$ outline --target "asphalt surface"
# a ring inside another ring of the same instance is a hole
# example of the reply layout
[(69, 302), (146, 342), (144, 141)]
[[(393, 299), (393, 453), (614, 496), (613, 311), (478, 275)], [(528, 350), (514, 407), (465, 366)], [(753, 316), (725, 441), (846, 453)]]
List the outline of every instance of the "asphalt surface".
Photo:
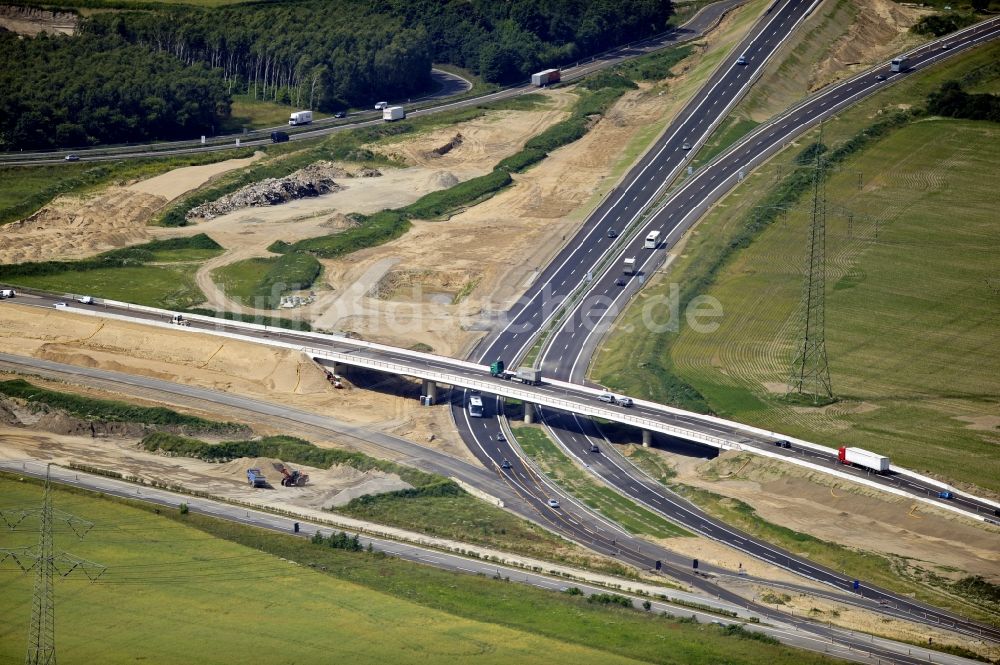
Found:
[[(327, 118), (302, 127), (277, 126), (235, 134), (210, 137), (203, 146), (198, 139), (133, 145), (109, 146), (86, 149), (63, 149), (55, 151), (0, 153), (0, 164), (11, 165), (64, 163), (65, 155), (71, 153), (86, 161), (106, 161), (210, 152), (268, 145), (271, 131), (286, 131), (292, 140), (314, 138), (340, 131), (381, 124), (381, 111), (351, 112), (346, 119)], [(696, 38), (717, 24), (723, 15), (747, 0), (721, 0), (702, 9), (684, 25), (656, 36), (602, 53), (562, 69), (562, 82), (571, 82), (600, 69)], [(463, 93), (472, 87), (469, 82), (453, 74), (435, 69), (431, 74), (439, 86), (434, 93), (421, 98), (392, 100), (390, 104), (415, 105), (407, 108), (407, 117), (413, 117), (474, 106), (518, 96), (538, 90), (527, 82), (487, 94), (457, 101), (447, 102), (447, 98)]]
[[(741, 623), (745, 629), (769, 635), (791, 646), (861, 663), (899, 663), (905, 665), (936, 663), (947, 665), (960, 665), (976, 662), (947, 654), (871, 636), (861, 636), (846, 630), (822, 627), (818, 634), (802, 631), (796, 626), (760, 617), (765, 623), (749, 624), (660, 600), (649, 599), (652, 611), (695, 617), (702, 623)], [(334, 531), (324, 525), (294, 519), (203, 498), (182, 495), (152, 487), (141, 487), (122, 481), (52, 466), (50, 473), (54, 482), (175, 509), (182, 503), (188, 504), (189, 511), (237, 523), (287, 534), (295, 534), (294, 525), (299, 524), (298, 537), (309, 538), (318, 532), (328, 536)], [(513, 583), (524, 584), (551, 591), (563, 591), (572, 585), (587, 595), (607, 593), (606, 588), (576, 581), (554, 578), (521, 569), (456, 555), (407, 543), (358, 534), (362, 545), (402, 559), (454, 572), (504, 578)], [(46, 464), (32, 460), (0, 460), (0, 470), (41, 478), (46, 476)], [(722, 611), (737, 611), (743, 616), (757, 616), (725, 603), (664, 588), (665, 595), (682, 602), (697, 602)], [(615, 591), (630, 598), (636, 610), (648, 599)]]
[[(545, 501), (559, 494), (525, 462), (517, 454), (514, 448), (495, 438), (500, 432), (496, 420), (489, 418), (472, 420), (466, 417), (463, 400), (456, 399), (455, 409), (456, 421), (475, 444), (472, 449), (490, 468), (499, 469), (505, 456), (511, 464), (511, 469), (500, 469), (500, 474), (513, 492), (536, 511), (542, 521), (579, 542), (588, 543), (597, 550), (612, 554), (642, 567), (648, 567), (659, 552), (649, 550), (649, 544), (621, 535), (620, 530), (564, 497), (559, 498), (563, 505), (557, 509), (550, 508)], [(673, 223), (672, 227), (663, 226), (666, 247), (675, 241), (678, 234), (710, 203), (709, 196), (721, 196), (728, 181), (730, 187), (738, 170), (752, 167), (755, 159), (762, 160), (781, 147), (781, 142), (799, 133), (823, 116), (833, 112), (889, 82), (875, 80), (872, 73), (851, 80), (847, 83), (862, 86), (852, 95), (849, 90), (830, 90), (823, 94), (838, 92), (843, 93), (826, 100), (816, 99), (812, 108), (808, 105), (798, 108), (801, 118), (793, 113), (754, 134), (753, 138), (758, 143), (745, 142), (691, 178), (674, 196), (675, 203), (654, 217), (650, 225), (657, 223), (665, 225)], [(683, 138), (691, 135), (682, 127), (674, 131), (668, 130), (658, 146), (623, 182), (621, 186), (586, 224), (578, 237), (582, 241), (569, 243), (564, 250), (565, 260), (556, 262), (542, 273), (542, 279), (536, 280), (536, 295), (547, 285), (551, 293), (554, 278), (562, 271), (568, 271), (565, 283), (577, 284), (586, 273), (592, 274), (591, 284), (599, 287), (603, 278), (599, 275), (598, 264), (604, 255), (628, 256), (633, 247), (612, 248), (610, 243), (597, 249), (586, 247), (588, 239), (596, 244), (599, 238), (606, 238), (606, 231), (612, 223), (618, 225), (626, 217), (613, 215), (622, 206), (635, 205), (633, 218), (658, 195), (671, 171), (675, 172), (684, 165), (684, 154), (677, 162), (678, 153), (683, 153)], [(505, 355), (512, 349), (511, 343), (520, 344), (520, 349), (527, 348), (527, 336), (523, 342), (514, 338), (522, 333), (517, 330), (518, 317), (524, 311), (525, 335), (541, 326), (531, 321), (532, 313), (539, 303), (529, 295), (523, 305), (511, 313), (512, 324), (500, 335), (491, 340), (479, 356), (487, 360), (497, 357), (495, 349), (501, 349)], [(746, 48), (736, 52), (746, 54), (749, 64), (742, 67), (731, 63), (729, 67), (723, 67), (707, 88), (708, 92), (727, 92), (737, 83), (741, 84), (732, 94), (738, 92), (743, 84), (748, 84), (753, 76), (742, 73), (751, 71), (758, 56), (765, 52), (764, 45), (755, 50), (755, 41), (751, 41)], [(921, 613), (948, 625), (954, 620), (956, 630), (979, 634), (983, 627), (956, 618), (936, 610), (885, 595), (878, 599), (895, 604), (898, 609)], [(930, 46), (914, 55), (912, 63), (915, 69), (969, 46), (971, 42), (995, 38), (995, 25), (992, 31), (982, 29), (970, 38), (950, 37), (954, 47), (946, 54)], [(768, 26), (783, 26), (795, 16), (795, 11), (804, 12), (806, 3), (790, 2), (774, 9), (758, 33), (762, 44), (766, 42), (773, 48), (777, 43), (775, 35), (768, 35)], [(710, 103), (710, 94), (703, 93), (691, 103), (696, 105), (690, 114), (681, 114), (681, 121), (707, 121), (703, 112), (704, 106)], [(621, 484), (611, 483), (626, 494), (629, 486), (640, 487), (636, 483), (644, 479), (643, 475), (624, 468), (617, 472), (623, 474)], [(707, 135), (710, 127), (738, 97), (730, 97), (727, 103), (717, 100), (711, 103), (711, 108), (718, 108), (718, 117), (707, 125), (701, 135), (689, 142), (696, 147)], [(648, 250), (642, 256), (640, 274), (655, 269), (657, 259), (662, 260), (663, 252)], [(711, 531), (724, 525), (713, 525), (702, 516), (695, 514), (692, 528), (703, 532), (706, 527)], [(661, 559), (668, 563), (668, 573), (684, 580), (682, 572), (665, 552)], [(781, 552), (764, 546), (764, 550), (753, 552), (765, 560), (771, 559), (766, 551), (780, 558)], [(265, 334), (299, 343), (294, 334), (273, 331)], [(711, 183), (718, 179), (719, 184), (705, 196), (701, 193), (705, 188), (704, 179)], [(702, 588), (704, 583), (700, 576), (688, 574), (691, 585)], [(569, 423), (567, 431), (587, 435), (584, 427)], [(606, 455), (597, 455), (610, 474), (612, 459)], [(668, 161), (661, 163), (650, 173), (654, 161), (649, 161), (650, 156), (656, 159), (664, 155)], [(637, 200), (651, 185), (655, 185), (641, 207)], [(547, 369), (557, 376), (565, 361)], [(613, 309), (608, 307), (603, 316), (597, 317), (597, 321), (613, 316)], [(867, 594), (883, 592), (863, 586), (861, 591)], [(851, 577), (837, 576), (836, 583), (841, 585)], [(702, 181), (701, 188), (690, 193), (688, 188)], [(575, 366), (582, 355), (578, 355), (570, 367), (570, 379)], [(585, 349), (588, 340), (582, 339), (576, 349)], [(566, 267), (573, 256), (578, 267)], [(497, 346), (505, 341), (504, 334), (511, 336), (505, 347)], [(644, 171), (651, 180), (642, 187)], [(647, 226), (636, 236), (641, 243)], [(727, 82), (726, 75), (735, 75), (736, 80)], [(995, 632), (982, 635), (996, 640)], [(799, 564), (788, 559), (785, 565), (794, 566)], [(661, 169), (667, 169), (667, 175), (657, 176)], [(762, 135), (768, 128), (775, 133), (766, 136)], [(679, 208), (685, 205), (689, 207), (684, 215)], [(314, 345), (316, 341), (311, 339), (303, 343)], [(558, 415), (543, 414), (550, 420)], [(817, 569), (822, 574), (837, 574)], [(687, 201), (682, 197), (689, 191)], [(588, 260), (593, 267), (587, 270)], [(662, 413), (651, 410), (659, 417)], [(663, 492), (662, 488), (649, 488)], [(724, 178), (727, 168), (730, 175)], [(618, 287), (623, 293), (628, 290)], [(550, 344), (549, 349), (558, 348)], [(681, 141), (680, 150), (676, 144)], [(592, 313), (589, 320), (595, 320)], [(571, 350), (564, 347), (564, 353)]]
[[(501, 358), (509, 363), (522, 357), (535, 342), (539, 332), (570, 302), (570, 312), (548, 336), (538, 365), (544, 376), (584, 384), (586, 367), (597, 342), (644, 281), (664, 262), (666, 251), (715, 202), (754, 168), (810, 127), (898, 79), (1000, 35), (996, 19), (912, 51), (907, 72), (891, 72), (886, 65), (829, 88), (760, 129), (687, 180), (649, 219), (639, 223), (642, 213), (652, 205), (735, 101), (807, 6), (791, 2), (777, 6), (745, 47), (737, 49), (655, 146), (623, 180), (536, 281), (525, 297), (507, 315), (508, 325), (481, 345), (473, 357), (481, 363)], [(619, 492), (693, 530), (769, 562), (840, 589), (852, 589), (857, 581), (849, 572), (835, 572), (757, 540), (710, 518), (651, 480), (614, 452), (591, 421), (569, 413), (544, 409), (541, 415), (565, 451)], [(857, 591), (903, 614), (945, 624), (961, 632), (1000, 642), (1000, 631), (858, 581)], [(518, 447), (509, 441), (497, 441), (503, 422), (494, 419), (474, 425), (457, 404), (452, 413), (470, 448), (488, 465), (515, 458)], [(734, 437), (743, 445), (760, 447), (830, 465), (837, 463), (830, 455), (796, 446), (792, 449), (776, 448), (773, 441), (713, 423), (696, 424), (691, 416), (675, 416), (678, 421), (716, 436)], [(905, 476), (877, 480), (920, 495), (937, 497), (937, 488)], [(970, 510), (993, 516), (994, 507), (958, 493), (952, 501)], [(636, 257), (637, 274), (622, 281), (624, 257)], [(650, 231), (659, 231), (661, 241), (651, 248), (645, 238)], [(635, 408), (637, 414), (656, 417), (658, 409)], [(583, 284), (580, 298), (572, 306), (571, 293)], [(874, 477), (863, 470), (852, 469), (858, 476)], [(589, 453), (596, 442), (602, 453)], [(623, 229), (635, 229), (622, 240)]]

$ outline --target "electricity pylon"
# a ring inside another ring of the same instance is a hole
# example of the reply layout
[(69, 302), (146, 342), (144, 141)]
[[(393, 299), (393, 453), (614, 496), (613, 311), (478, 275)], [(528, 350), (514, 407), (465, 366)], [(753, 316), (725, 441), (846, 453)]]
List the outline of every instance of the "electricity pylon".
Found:
[(32, 609), (25, 665), (56, 665), (55, 633), (55, 614), (53, 581), (56, 573), (64, 577), (76, 570), (82, 570), (92, 582), (104, 573), (105, 567), (79, 558), (64, 552), (55, 553), (52, 530), (54, 519), (66, 522), (78, 537), (82, 538), (94, 524), (53, 508), (51, 501), (49, 464), (46, 471), (42, 508), (26, 509), (0, 510), (0, 517), (11, 530), (15, 530), (26, 517), (38, 515), (40, 521), (39, 542), (36, 548), (0, 549), (0, 564), (9, 557), (25, 572), (36, 571), (32, 601)]
[(825, 341), (825, 287), (826, 217), (825, 174), (822, 145), (822, 126), (816, 150), (813, 183), (813, 196), (809, 234), (809, 260), (803, 295), (801, 331), (789, 382), (789, 394), (812, 396), (814, 402), (832, 399), (833, 393)]

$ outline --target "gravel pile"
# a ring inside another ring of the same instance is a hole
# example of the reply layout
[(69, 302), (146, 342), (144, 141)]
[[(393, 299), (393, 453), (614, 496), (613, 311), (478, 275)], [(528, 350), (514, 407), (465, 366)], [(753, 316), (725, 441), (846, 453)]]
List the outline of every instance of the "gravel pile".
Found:
[(244, 208), (276, 205), (297, 199), (313, 197), (343, 189), (333, 178), (348, 175), (342, 170), (327, 162), (317, 162), (282, 178), (269, 178), (247, 186), (213, 201), (197, 206), (188, 212), (187, 219), (199, 218), (208, 220)]

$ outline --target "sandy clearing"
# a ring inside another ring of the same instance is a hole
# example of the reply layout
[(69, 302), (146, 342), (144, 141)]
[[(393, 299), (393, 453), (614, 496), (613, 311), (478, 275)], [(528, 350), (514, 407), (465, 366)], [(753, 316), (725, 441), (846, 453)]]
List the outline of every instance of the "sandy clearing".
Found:
[[(0, 326), (0, 344), (12, 353), (90, 367), (102, 368), (264, 399), (393, 433), (405, 433), (412, 441), (475, 462), (475, 458), (464, 446), (451, 425), (449, 406), (420, 407), (418, 399), (419, 383), (387, 375), (349, 372), (345, 390), (334, 389), (326, 379), (325, 371), (301, 353), (177, 330), (163, 329), (6, 303)], [(359, 382), (365, 389), (355, 388), (349, 381)]]
[(105, 251), (168, 236), (192, 235), (200, 231), (192, 228), (176, 229), (156, 229), (146, 226), (154, 215), (173, 199), (207, 182), (221, 174), (243, 167), (259, 158), (263, 153), (256, 153), (253, 157), (183, 168), (126, 186), (121, 184), (111, 185), (97, 194), (60, 196), (29, 217), (0, 227), (0, 264), (34, 261), (80, 259)]
[[(142, 479), (146, 482), (180, 486), (188, 490), (207, 492), (215, 496), (245, 502), (260, 502), (263, 498), (269, 505), (323, 509), (346, 504), (352, 499), (363, 494), (377, 494), (412, 487), (396, 475), (377, 471), (362, 472), (348, 466), (336, 465), (327, 470), (284, 462), (270, 458), (242, 458), (224, 463), (212, 463), (192, 458), (168, 456), (147, 452), (140, 447), (138, 439), (100, 438), (61, 435), (15, 427), (0, 427), (0, 459), (21, 459), (29, 457), (66, 466), (74, 462)], [(309, 475), (309, 482), (303, 487), (284, 487), (280, 485), (281, 476), (280, 465)], [(246, 472), (248, 468), (260, 468), (269, 482), (270, 488), (252, 488), (248, 485)]]
[(70, 35), (75, 34), (80, 17), (74, 12), (55, 12), (37, 8), (5, 5), (0, 7), (0, 27), (17, 34), (33, 37), (42, 32), (53, 34), (65, 34)]
[(969, 575), (981, 575), (993, 581), (1000, 581), (1000, 531), (900, 497), (891, 496), (866, 487), (775, 461), (733, 452), (724, 453), (714, 460), (706, 461), (656, 450), (678, 472), (677, 481), (740, 500), (752, 506), (763, 520), (851, 548), (905, 557), (914, 565), (934, 569), (937, 574), (953, 579)]
[(213, 178), (233, 170), (243, 168), (262, 158), (265, 154), (261, 152), (256, 152), (250, 157), (239, 159), (231, 159), (209, 164), (178, 168), (160, 175), (134, 183), (128, 187), (129, 190), (163, 197), (168, 200), (172, 200), (207, 183)]

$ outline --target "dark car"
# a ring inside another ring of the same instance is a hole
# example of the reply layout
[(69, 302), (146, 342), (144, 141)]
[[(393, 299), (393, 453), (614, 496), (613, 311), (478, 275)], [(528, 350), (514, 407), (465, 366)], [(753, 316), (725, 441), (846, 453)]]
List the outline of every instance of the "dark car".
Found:
[(346, 118), (347, 115), (345, 111), (339, 111), (334, 114), (334, 118), (340, 119), (345, 118)]
[(625, 279), (621, 277), (620, 277), (615, 280), (615, 285), (620, 287), (624, 287), (627, 283)]
[(506, 469), (510, 469), (511, 467), (511, 463), (505, 457), (502, 462), (501, 464), (501, 468)]
[(617, 230), (613, 229), (609, 229), (607, 233), (607, 237), (610, 238), (615, 238), (619, 235), (618, 234)]
[(791, 444), (789, 441), (785, 440), (778, 440), (773, 443), (777, 446), (784, 448), (791, 448)]
[(881, 81), (882, 81), (886, 80), (886, 76), (883, 74), (879, 74), (876, 76), (876, 80)]
[(280, 131), (276, 131), (271, 133), (271, 139), (273, 143), (278, 143), (285, 142), (289, 141), (289, 134), (285, 132)]

